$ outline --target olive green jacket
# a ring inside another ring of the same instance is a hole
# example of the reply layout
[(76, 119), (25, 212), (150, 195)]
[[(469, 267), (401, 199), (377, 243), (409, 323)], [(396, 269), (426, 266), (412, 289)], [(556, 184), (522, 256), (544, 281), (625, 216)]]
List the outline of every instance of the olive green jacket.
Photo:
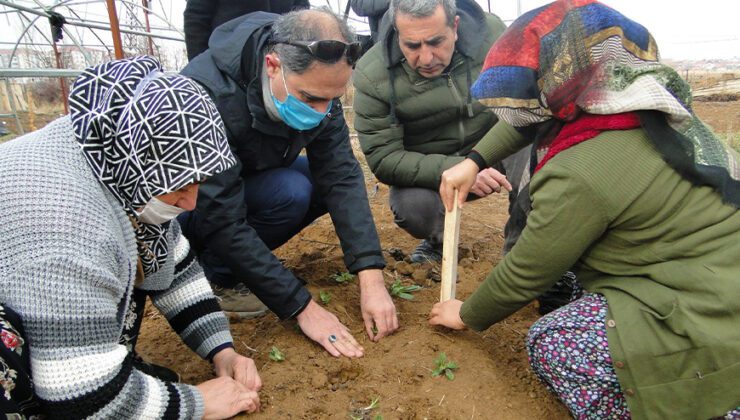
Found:
[[(609, 132), (560, 152), (531, 178), (532, 209), (524, 231), (512, 250), (462, 306), (461, 316), (466, 325), (479, 331), (506, 317), (549, 288), (571, 266), (587, 291), (604, 294), (609, 306), (606, 323), (610, 353), (622, 389), (634, 419), (707, 419), (740, 407), (740, 210), (722, 202), (719, 194), (709, 187), (695, 187), (667, 165), (641, 129)], [(521, 146), (517, 132), (500, 122), (475, 149), (490, 162), (500, 159)]]
[[(387, 28), (380, 41), (366, 53), (358, 63), (353, 76), (355, 91), (354, 107), (355, 113), (354, 125), (370, 168), (380, 181), (390, 185), (438, 188), (441, 172), (463, 160), (465, 156), (496, 121), (496, 116), (470, 97), (470, 86), (477, 77), (489, 48), (505, 29), (503, 22), (496, 16), (484, 13), (477, 4), (464, 0), (458, 0), (458, 14), (461, 18), (455, 52), (446, 74), (430, 79), (424, 78), (409, 66), (401, 54), (393, 27)], [(392, 92), (391, 79), (394, 87)]]

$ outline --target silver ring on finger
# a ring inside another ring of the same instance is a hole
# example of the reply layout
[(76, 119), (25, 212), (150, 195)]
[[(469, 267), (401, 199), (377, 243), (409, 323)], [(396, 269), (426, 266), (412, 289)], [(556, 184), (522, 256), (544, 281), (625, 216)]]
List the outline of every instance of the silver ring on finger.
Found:
[(332, 334), (328, 336), (328, 341), (333, 344), (334, 343), (338, 340), (337, 339), (336, 335)]

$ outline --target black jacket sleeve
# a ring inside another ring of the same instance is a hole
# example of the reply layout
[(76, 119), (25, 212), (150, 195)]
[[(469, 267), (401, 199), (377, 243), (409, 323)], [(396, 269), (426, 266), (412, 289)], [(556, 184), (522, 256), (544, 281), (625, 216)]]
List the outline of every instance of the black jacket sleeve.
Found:
[(219, 2), (211, 0), (187, 0), (184, 15), (184, 29), (187, 54), (189, 61), (201, 53), (208, 49), (208, 41), (212, 31), (212, 25), (214, 17), (218, 9)]
[(351, 147), (348, 129), (342, 113), (341, 103), (337, 102), (331, 111), (333, 118), (319, 136), (307, 146), (307, 155), (312, 175), (325, 201), (343, 250), (345, 264), (352, 274), (365, 269), (385, 267), (385, 262), (373, 218), (369, 206), (363, 173)]
[(381, 16), (389, 9), (390, 0), (350, 0), (350, 4), (353, 11), (359, 16)]
[(282, 319), (290, 318), (298, 314), (310, 301), (311, 295), (302, 284), (272, 253), (259, 237), (256, 232), (247, 222), (247, 209), (244, 199), (244, 188), (241, 176), (242, 166), (240, 162), (235, 166), (210, 178), (199, 187), (197, 206), (196, 228), (201, 244), (217, 254), (232, 271), (235, 277), (245, 283), (258, 298)]
[(292, 10), (309, 9), (310, 7), (310, 1), (308, 0), (294, 0), (293, 3)]

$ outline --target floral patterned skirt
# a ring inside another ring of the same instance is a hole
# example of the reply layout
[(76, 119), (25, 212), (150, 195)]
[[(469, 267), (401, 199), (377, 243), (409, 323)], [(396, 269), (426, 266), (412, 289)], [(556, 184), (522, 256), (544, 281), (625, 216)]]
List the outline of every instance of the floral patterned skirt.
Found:
[[(582, 297), (559, 309), (554, 311), (535, 322), (529, 331), (527, 342), (530, 363), (537, 376), (566, 405), (575, 419), (630, 419), (631, 415), (618, 381), (609, 352), (605, 320), (608, 306), (605, 297), (599, 294), (585, 293)], [(729, 412), (723, 419), (729, 420), (740, 420), (740, 407)]]
[(33, 393), (33, 383), (30, 376), (30, 359), (27, 345), (23, 337), (23, 328), (20, 317), (11, 309), (0, 304), (0, 336), (2, 343), (0, 347), (0, 409), (6, 418), (13, 419), (33, 418), (39, 416), (41, 412), (39, 404)]

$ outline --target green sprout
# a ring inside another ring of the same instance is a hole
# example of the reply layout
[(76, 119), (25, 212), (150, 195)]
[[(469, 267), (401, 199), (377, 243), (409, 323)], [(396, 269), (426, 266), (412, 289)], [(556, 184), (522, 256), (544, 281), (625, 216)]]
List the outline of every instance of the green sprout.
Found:
[(340, 272), (342, 273), (337, 273), (332, 276), (331, 279), (338, 283), (342, 284), (350, 282), (354, 279), (354, 275), (348, 272)]
[[(350, 414), (350, 418), (353, 420), (363, 420), (370, 419), (370, 413), (374, 410), (379, 407), (379, 397), (375, 397), (368, 406), (360, 408), (354, 409)], [(381, 414), (377, 414), (373, 417), (373, 420), (382, 420), (383, 418)]]
[(456, 362), (447, 359), (446, 353), (441, 352), (435, 361), (435, 368), (432, 372), (432, 376), (436, 377), (444, 374), (449, 381), (454, 380), (455, 375), (453, 371), (459, 368)]
[(272, 346), (272, 347), (269, 353), (269, 358), (274, 361), (279, 362), (281, 362), (285, 360), (285, 356), (284, 355), (276, 346)]
[(332, 294), (329, 292), (321, 290), (319, 293), (320, 298), (321, 302), (325, 305), (328, 305), (332, 298)]
[(403, 299), (409, 300), (413, 300), (414, 297), (411, 293), (422, 289), (422, 287), (418, 285), (411, 285), (409, 286), (403, 285), (400, 279), (397, 279), (390, 287), (390, 292), (391, 296), (396, 296)]

